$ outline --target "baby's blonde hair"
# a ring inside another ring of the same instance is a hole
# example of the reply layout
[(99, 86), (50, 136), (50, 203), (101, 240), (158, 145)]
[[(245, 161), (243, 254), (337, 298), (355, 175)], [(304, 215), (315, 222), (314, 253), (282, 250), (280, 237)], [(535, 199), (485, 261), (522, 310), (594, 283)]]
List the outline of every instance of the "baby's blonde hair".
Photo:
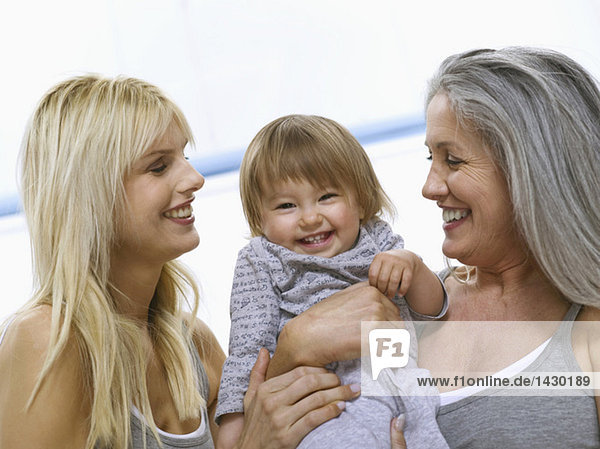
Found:
[(344, 189), (353, 193), (363, 213), (363, 222), (383, 213), (394, 216), (395, 210), (390, 200), (382, 188), (366, 153), (360, 144), (348, 130), (333, 120), (313, 115), (287, 115), (274, 120), (261, 129), (251, 142), (244, 156), (240, 169), (240, 191), (243, 208), (252, 236), (263, 235), (262, 230), (261, 206), (263, 199), (263, 187), (281, 181), (306, 181), (321, 188), (330, 187)]

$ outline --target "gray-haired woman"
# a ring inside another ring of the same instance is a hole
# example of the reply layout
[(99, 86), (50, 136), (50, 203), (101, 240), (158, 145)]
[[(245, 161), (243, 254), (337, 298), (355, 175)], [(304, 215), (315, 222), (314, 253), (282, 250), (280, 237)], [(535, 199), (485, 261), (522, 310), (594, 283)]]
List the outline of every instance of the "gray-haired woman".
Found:
[[(440, 206), (445, 236), (442, 249), (446, 257), (460, 261), (464, 266), (442, 272), (450, 302), (447, 317), (435, 331), (425, 332), (419, 343), (419, 364), (435, 373), (441, 365), (458, 373), (563, 373), (574, 376), (600, 371), (600, 177), (600, 93), (594, 80), (581, 66), (561, 53), (542, 49), (516, 47), (497, 50), (476, 50), (448, 57), (430, 83), (427, 98), (427, 124), (426, 139), (431, 167), (422, 194)], [(448, 388), (443, 394), (437, 420), (450, 448), (501, 448), (600, 447), (597, 391), (588, 383), (587, 388), (574, 388), (567, 394), (553, 396), (539, 389), (527, 396), (489, 388), (476, 392)], [(358, 353), (358, 342), (350, 338), (333, 345), (349, 326), (343, 309), (356, 310), (356, 302), (385, 305), (385, 300), (365, 286), (358, 299), (354, 290), (332, 297), (291, 321), (283, 334), (294, 343), (295, 353), (287, 358), (282, 339), (271, 369), (287, 367), (313, 360), (324, 363)], [(517, 336), (518, 350), (510, 352), (494, 332), (492, 323), (476, 326), (478, 322), (512, 322), (507, 336)], [(327, 348), (310, 347), (297, 343), (303, 340), (328, 342)], [(457, 332), (456, 321), (471, 332)], [(545, 322), (549, 329), (533, 323)], [(410, 414), (406, 415), (406, 425), (410, 426)]]

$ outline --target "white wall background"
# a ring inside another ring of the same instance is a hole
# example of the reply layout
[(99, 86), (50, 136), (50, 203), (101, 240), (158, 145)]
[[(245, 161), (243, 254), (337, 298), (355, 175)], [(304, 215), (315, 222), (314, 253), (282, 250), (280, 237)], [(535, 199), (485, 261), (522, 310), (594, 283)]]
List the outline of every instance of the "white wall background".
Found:
[[(68, 76), (89, 71), (113, 75), (121, 73), (145, 79), (162, 87), (184, 110), (193, 128), (199, 153), (204, 155), (244, 148), (261, 126), (279, 115), (298, 112), (326, 115), (349, 127), (422, 114), (422, 99), (426, 81), (445, 55), (477, 47), (500, 47), (508, 45), (533, 45), (554, 48), (573, 57), (600, 77), (600, 3), (596, 0), (505, 0), (501, 2), (466, 0), (373, 0), (368, 2), (360, 0), (161, 0), (3, 0), (0, 6), (0, 199), (16, 196), (16, 168), (18, 150), (25, 123), (43, 92), (56, 82)], [(202, 313), (225, 347), (228, 334), (228, 292), (236, 253), (245, 241), (246, 230), (237, 193), (237, 172), (209, 178), (195, 205), (202, 242), (197, 250), (183, 257), (198, 275), (205, 289), (205, 308)], [(398, 207), (400, 215), (393, 226), (406, 238), (408, 248), (422, 254), (433, 268), (441, 267), (441, 218), (435, 207), (420, 199), (420, 187), (427, 169), (421, 136), (367, 146), (381, 180)], [(0, 218), (0, 318), (10, 313), (28, 297), (32, 283), (28, 239), (22, 215)]]

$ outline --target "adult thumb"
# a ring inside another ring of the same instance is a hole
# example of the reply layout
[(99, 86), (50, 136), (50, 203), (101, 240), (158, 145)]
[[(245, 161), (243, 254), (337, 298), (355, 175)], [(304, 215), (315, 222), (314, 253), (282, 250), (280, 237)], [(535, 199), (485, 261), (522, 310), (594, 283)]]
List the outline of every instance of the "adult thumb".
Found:
[(261, 348), (258, 354), (257, 359), (251, 371), (250, 375), (249, 384), (247, 392), (245, 396), (244, 402), (250, 402), (256, 394), (258, 387), (265, 381), (266, 375), (270, 360), (270, 356), (268, 350), (265, 348)]
[(401, 413), (401, 415), (393, 419), (392, 419), (390, 427), (391, 445), (391, 449), (407, 449), (407, 447), (403, 432), (405, 423), (405, 415)]

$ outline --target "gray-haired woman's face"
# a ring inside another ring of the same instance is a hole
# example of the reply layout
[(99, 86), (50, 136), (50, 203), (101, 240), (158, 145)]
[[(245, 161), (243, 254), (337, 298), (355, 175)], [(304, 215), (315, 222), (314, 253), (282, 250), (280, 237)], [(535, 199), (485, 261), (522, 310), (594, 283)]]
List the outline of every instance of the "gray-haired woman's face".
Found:
[(428, 105), (427, 116), (426, 144), (429, 149), (432, 163), (428, 176), (422, 190), (423, 196), (436, 202), (442, 210), (445, 237), (442, 248), (444, 254), (469, 265), (480, 266), (493, 266), (512, 263), (522, 259), (523, 253), (517, 242), (511, 206), (506, 183), (504, 178), (484, 149), (484, 144), (478, 135), (461, 128), (445, 94), (437, 94)]

